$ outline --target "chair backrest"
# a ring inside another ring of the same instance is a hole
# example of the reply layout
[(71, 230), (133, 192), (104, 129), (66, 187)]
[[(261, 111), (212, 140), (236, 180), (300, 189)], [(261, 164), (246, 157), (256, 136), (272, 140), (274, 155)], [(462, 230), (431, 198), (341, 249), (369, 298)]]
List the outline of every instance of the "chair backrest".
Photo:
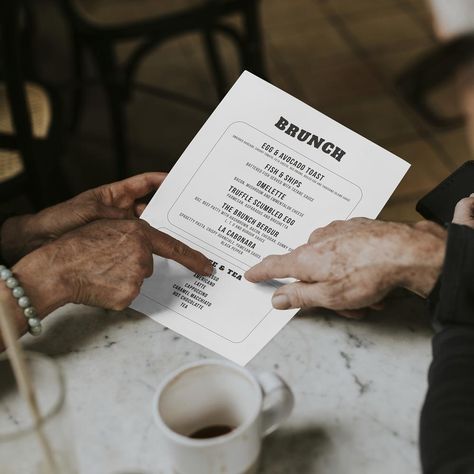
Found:
[[(30, 109), (27, 100), (26, 83), (24, 75), (24, 68), (22, 63), (21, 30), (22, 13), (24, 6), (22, 0), (0, 0), (0, 52), (3, 74), (2, 79), (5, 83), (8, 102), (13, 126), (14, 134), (10, 136), (0, 136), (0, 147), (18, 150), (22, 158), (24, 166), (25, 184), (28, 190), (40, 200), (42, 195), (38, 181), (38, 164), (34, 157), (33, 143), (34, 139), (32, 128)], [(36, 201), (35, 206), (40, 207), (42, 203)]]

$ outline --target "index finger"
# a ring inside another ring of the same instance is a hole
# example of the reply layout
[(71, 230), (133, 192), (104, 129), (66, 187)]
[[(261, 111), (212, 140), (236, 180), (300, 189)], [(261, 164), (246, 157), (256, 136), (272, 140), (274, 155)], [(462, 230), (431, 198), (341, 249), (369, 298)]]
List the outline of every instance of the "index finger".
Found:
[(167, 234), (147, 225), (145, 228), (146, 235), (149, 241), (154, 254), (176, 261), (190, 270), (197, 273), (208, 276), (212, 274), (213, 270), (212, 262), (200, 252), (196, 251), (185, 244)]
[(278, 278), (284, 278), (291, 277), (303, 281), (313, 281), (317, 271), (314, 264), (314, 255), (310, 255), (311, 251), (307, 245), (304, 245), (287, 254), (281, 255), (271, 255), (265, 258), (259, 263), (247, 271), (244, 276), (248, 281), (257, 282)]
[(167, 173), (157, 172), (150, 172), (141, 174), (116, 182), (103, 186), (99, 188), (104, 198), (108, 200), (108, 204), (113, 204), (120, 207), (124, 206), (128, 207), (136, 200), (146, 196), (160, 187), (167, 175)]

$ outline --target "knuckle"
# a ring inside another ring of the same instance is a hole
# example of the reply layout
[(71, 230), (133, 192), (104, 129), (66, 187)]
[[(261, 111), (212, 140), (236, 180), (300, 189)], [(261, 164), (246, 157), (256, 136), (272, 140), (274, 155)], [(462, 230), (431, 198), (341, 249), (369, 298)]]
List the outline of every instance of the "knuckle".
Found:
[(303, 288), (299, 287), (295, 287), (293, 292), (290, 295), (290, 302), (291, 302), (293, 306), (304, 308), (308, 308), (308, 307), (312, 306), (311, 299), (308, 294), (307, 292), (303, 291)]
[(171, 254), (176, 257), (180, 257), (184, 256), (188, 254), (188, 248), (185, 246), (180, 242), (176, 241), (177, 242), (173, 242), (171, 249)]
[(307, 256), (306, 252), (305, 252), (301, 250), (296, 250), (294, 254), (294, 257), (296, 265), (302, 267), (307, 261), (308, 256)]
[(99, 201), (97, 200), (92, 200), (94, 201), (89, 201), (86, 208), (87, 209), (87, 213), (92, 217), (100, 217), (101, 211), (101, 205)]
[(132, 283), (128, 283), (122, 290), (115, 303), (117, 308), (113, 308), (115, 309), (122, 310), (128, 307), (131, 302), (138, 296), (139, 292), (139, 287)]
[(456, 208), (464, 208), (471, 207), (474, 203), (474, 198), (468, 197), (462, 199), (457, 203)]
[(317, 238), (322, 234), (324, 233), (324, 227), (320, 227), (312, 231), (311, 235), (310, 233), (309, 241), (311, 241)]
[(301, 268), (305, 266), (308, 262), (308, 259), (311, 258), (311, 255), (316, 252), (316, 247), (312, 244), (306, 244), (300, 247), (299, 247), (292, 252), (292, 256), (296, 265)]
[(144, 279), (150, 277), (153, 272), (153, 263), (151, 262), (147, 259), (142, 262), (139, 268), (138, 275), (139, 280), (141, 281), (137, 282), (140, 284)]
[(346, 295), (344, 290), (341, 286), (339, 282), (330, 282), (323, 286), (322, 296), (322, 300), (325, 307), (331, 309), (343, 309), (345, 305), (346, 299)]

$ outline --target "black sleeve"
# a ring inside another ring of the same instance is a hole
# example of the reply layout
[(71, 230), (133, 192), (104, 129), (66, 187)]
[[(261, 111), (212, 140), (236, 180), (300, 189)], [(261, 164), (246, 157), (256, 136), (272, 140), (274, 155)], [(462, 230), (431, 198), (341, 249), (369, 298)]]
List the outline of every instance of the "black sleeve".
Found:
[(464, 226), (451, 225), (449, 229), (446, 257), (442, 275), (435, 291), (437, 295), (431, 302), (431, 308), (434, 312), (434, 325), (437, 333), (433, 340), (433, 359), (429, 373), (429, 386), (421, 416), (420, 427), (420, 447), (423, 472), (431, 474), (461, 474), (474, 473), (474, 230)]

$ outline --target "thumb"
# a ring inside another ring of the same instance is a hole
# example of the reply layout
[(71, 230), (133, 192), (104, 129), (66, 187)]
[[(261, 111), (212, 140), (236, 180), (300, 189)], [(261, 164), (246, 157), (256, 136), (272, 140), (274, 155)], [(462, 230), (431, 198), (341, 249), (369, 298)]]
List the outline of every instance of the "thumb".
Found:
[(146, 203), (136, 203), (134, 206), (134, 213), (136, 217), (140, 217), (147, 205)]
[(272, 298), (272, 304), (274, 308), (283, 310), (293, 308), (304, 308), (321, 307), (333, 309), (334, 299), (333, 295), (342, 294), (342, 290), (337, 283), (332, 282), (330, 283), (327, 282), (315, 283), (295, 282), (282, 287), (275, 292)]

